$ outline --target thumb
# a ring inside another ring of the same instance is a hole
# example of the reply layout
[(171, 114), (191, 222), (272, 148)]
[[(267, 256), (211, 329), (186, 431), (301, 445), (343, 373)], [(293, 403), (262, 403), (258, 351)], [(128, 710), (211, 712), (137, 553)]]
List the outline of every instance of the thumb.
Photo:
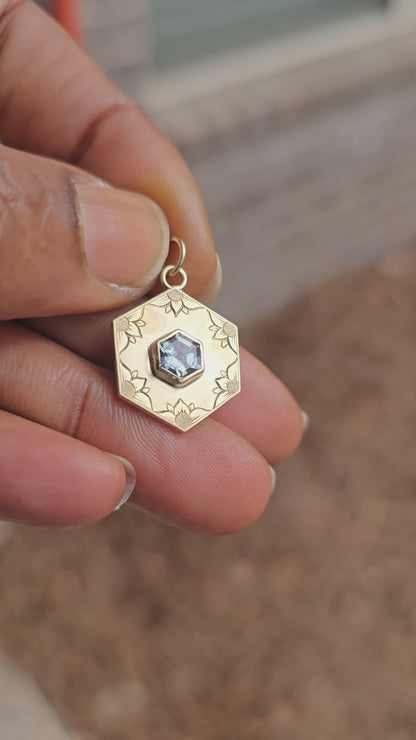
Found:
[(62, 163), (0, 146), (0, 253), (1, 259), (0, 282), (0, 319), (9, 319), (99, 311), (123, 305), (146, 293), (158, 275), (168, 254), (169, 242), (169, 229), (165, 216), (156, 203), (143, 196), (113, 188), (83, 171)]

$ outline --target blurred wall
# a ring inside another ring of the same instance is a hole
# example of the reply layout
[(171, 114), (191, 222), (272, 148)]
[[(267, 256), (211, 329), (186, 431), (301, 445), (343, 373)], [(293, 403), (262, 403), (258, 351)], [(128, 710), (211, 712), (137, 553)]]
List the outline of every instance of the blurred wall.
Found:
[(85, 29), (85, 42), (90, 55), (98, 61), (111, 76), (113, 80), (129, 94), (133, 95), (137, 89), (138, 80), (148, 69), (151, 52), (151, 37), (149, 31), (149, 21), (147, 0), (90, 0), (83, 0), (83, 18)]
[(416, 23), (415, 4), (399, 0), (390, 13), (370, 14), (312, 33), (279, 40), (252, 51), (247, 49), (199, 66), (152, 75), (149, 19), (145, 3), (120, 0), (116, 7), (108, 0), (86, 0), (87, 42), (91, 52), (126, 91), (133, 95), (181, 149), (196, 176), (205, 197), (224, 268), (225, 287), (216, 307), (245, 325), (289, 301), (299, 293), (333, 275), (369, 262), (386, 250), (411, 242), (416, 238), (416, 219), (413, 212), (416, 199)]

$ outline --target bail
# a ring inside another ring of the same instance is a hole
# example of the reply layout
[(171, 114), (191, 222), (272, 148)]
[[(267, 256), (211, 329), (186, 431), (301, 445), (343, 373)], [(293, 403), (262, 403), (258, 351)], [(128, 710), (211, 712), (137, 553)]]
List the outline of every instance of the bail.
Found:
[[(172, 237), (169, 244), (174, 243), (179, 247), (179, 258), (176, 265), (168, 265), (163, 268), (160, 277), (161, 282), (166, 289), (173, 288), (181, 289), (185, 288), (188, 279), (186, 272), (183, 268), (184, 261), (186, 256), (186, 247), (184, 241), (177, 237)], [(181, 282), (178, 284), (172, 284), (168, 282), (168, 278), (174, 277), (177, 275), (181, 276)]]

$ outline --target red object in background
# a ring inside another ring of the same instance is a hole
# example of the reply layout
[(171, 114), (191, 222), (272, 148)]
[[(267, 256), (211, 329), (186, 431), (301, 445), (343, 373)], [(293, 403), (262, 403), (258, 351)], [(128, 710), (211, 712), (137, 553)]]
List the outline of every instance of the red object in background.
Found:
[(83, 36), (81, 5), (81, 0), (51, 0), (51, 9), (53, 14), (57, 20), (78, 42), (82, 42)]

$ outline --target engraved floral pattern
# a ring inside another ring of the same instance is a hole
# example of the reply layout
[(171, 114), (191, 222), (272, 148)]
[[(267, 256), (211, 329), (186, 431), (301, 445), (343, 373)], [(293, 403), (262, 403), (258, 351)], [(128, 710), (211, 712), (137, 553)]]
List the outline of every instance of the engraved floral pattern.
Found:
[(143, 308), (137, 319), (132, 320), (125, 316), (120, 317), (116, 322), (116, 328), (119, 333), (124, 334), (127, 340), (126, 348), (130, 344), (135, 344), (137, 340), (143, 338), (142, 329), (146, 326), (146, 322), (143, 319), (143, 314), (144, 310)]
[(124, 377), (121, 381), (120, 386), (120, 391), (123, 396), (129, 400), (134, 401), (141, 394), (145, 395), (150, 403), (151, 405), (151, 400), (148, 394), (150, 393), (150, 389), (147, 385), (147, 379), (139, 376), (138, 371), (130, 371), (127, 367), (123, 365), (125, 371), (129, 374), (128, 378)]
[(201, 410), (197, 409), (194, 403), (188, 404), (181, 399), (180, 399), (174, 404), (167, 403), (166, 410), (161, 413), (168, 415), (173, 418), (176, 424), (180, 429), (185, 430), (189, 429), (194, 422), (192, 414)]
[(216, 385), (213, 390), (213, 393), (217, 396), (213, 407), (216, 407), (219, 403), (223, 403), (238, 393), (240, 389), (240, 382), (237, 373), (235, 363), (225, 371), (221, 371), (220, 376), (215, 381)]
[(180, 290), (175, 288), (171, 289), (165, 294), (166, 302), (162, 304), (165, 308), (166, 313), (172, 312), (176, 317), (182, 312), (187, 315), (192, 308), (186, 303), (185, 296)]
[(230, 340), (237, 338), (237, 327), (232, 323), (227, 321), (220, 323), (216, 323), (213, 319), (211, 313), (210, 316), (212, 323), (210, 327), (209, 327), (212, 332), (213, 330), (213, 339), (220, 341), (223, 348), (227, 347), (227, 345), (230, 345)]

